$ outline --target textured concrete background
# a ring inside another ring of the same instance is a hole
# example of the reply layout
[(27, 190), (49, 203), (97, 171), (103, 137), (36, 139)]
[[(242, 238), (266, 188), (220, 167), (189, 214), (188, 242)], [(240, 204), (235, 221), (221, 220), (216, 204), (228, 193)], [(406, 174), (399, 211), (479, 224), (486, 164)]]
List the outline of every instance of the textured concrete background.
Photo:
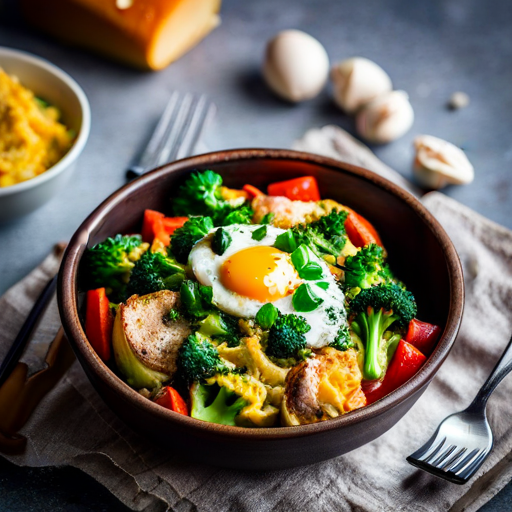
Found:
[[(312, 101), (294, 107), (271, 96), (260, 79), (259, 69), (265, 41), (280, 29), (301, 28), (319, 39), (325, 46), (332, 61), (360, 54), (374, 60), (388, 70), (396, 88), (408, 91), (417, 117), (412, 131), (399, 141), (375, 150), (380, 158), (406, 176), (410, 176), (413, 136), (422, 132), (445, 138), (464, 148), (476, 169), (476, 180), (471, 186), (447, 189), (446, 193), (493, 220), (511, 228), (512, 142), (512, 5), (509, 0), (432, 0), (428, 1), (392, 0), (259, 0), (255, 2), (224, 0), (221, 26), (189, 54), (161, 73), (138, 72), (77, 50), (68, 49), (26, 29), (17, 16), (15, 1), (4, 0), (4, 8), (0, 13), (0, 45), (26, 50), (47, 58), (77, 79), (88, 95), (92, 110), (92, 132), (70, 187), (56, 199), (32, 215), (0, 228), (0, 294), (26, 274), (42, 259), (56, 241), (68, 239), (86, 215), (108, 195), (125, 182), (125, 168), (133, 161), (151, 132), (172, 90), (204, 92), (218, 105), (218, 115), (205, 140), (209, 150), (242, 147), (289, 147), (294, 139), (301, 136), (308, 128), (333, 122), (353, 132), (353, 121), (333, 106), (328, 90)], [(47, 511), (126, 510), (113, 498), (84, 474), (68, 469), (18, 469), (0, 459), (0, 511)], [(452, 113), (444, 107), (451, 93), (460, 89), (471, 96), (469, 108)], [(486, 512), (512, 510), (512, 489), (510, 485), (482, 510)]]

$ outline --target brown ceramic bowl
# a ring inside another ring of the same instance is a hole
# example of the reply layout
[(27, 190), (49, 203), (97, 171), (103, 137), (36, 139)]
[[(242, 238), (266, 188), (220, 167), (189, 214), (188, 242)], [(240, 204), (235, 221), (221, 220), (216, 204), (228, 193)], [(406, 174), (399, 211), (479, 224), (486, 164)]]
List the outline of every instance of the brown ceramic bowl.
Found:
[[(58, 294), (60, 313), (65, 331), (85, 372), (101, 397), (129, 426), (146, 438), (204, 463), (244, 469), (275, 469), (310, 464), (343, 454), (377, 438), (400, 420), (422, 394), (449, 353), (459, 329), (463, 310), (464, 292), (461, 265), (453, 245), (441, 226), (417, 199), (392, 183), (366, 170), (330, 159), (305, 153), (282, 150), (246, 149), (211, 153), (182, 160), (162, 167), (125, 186), (112, 195), (89, 216), (72, 238), (65, 253), (59, 277)], [(238, 188), (248, 182), (264, 190), (268, 183), (310, 174), (317, 178), (322, 197), (334, 199), (353, 208), (371, 221), (377, 228), (389, 253), (390, 265), (416, 296), (420, 319), (443, 326), (443, 333), (435, 350), (421, 370), (407, 383), (376, 403), (329, 421), (297, 427), (249, 429), (207, 423), (172, 412), (145, 399), (116, 376), (98, 357), (87, 341), (80, 318), (77, 276), (80, 260), (86, 248), (114, 234), (140, 231), (143, 210), (148, 208), (164, 212), (169, 210), (169, 200), (189, 171), (211, 169), (222, 175), (227, 186)]]

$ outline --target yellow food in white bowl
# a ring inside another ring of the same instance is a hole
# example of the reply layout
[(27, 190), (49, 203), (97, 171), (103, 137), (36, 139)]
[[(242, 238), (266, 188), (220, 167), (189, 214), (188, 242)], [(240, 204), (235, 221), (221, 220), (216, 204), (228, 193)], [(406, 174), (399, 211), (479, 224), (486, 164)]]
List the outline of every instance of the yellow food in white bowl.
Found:
[[(65, 186), (86, 143), (90, 130), (90, 109), (88, 101), (81, 87), (65, 72), (43, 59), (21, 51), (0, 47), (0, 68), (8, 75), (19, 80), (17, 84), (3, 74), (0, 80), (0, 222), (8, 221), (34, 211), (52, 198)], [(57, 111), (60, 115), (57, 124), (55, 118)], [(49, 104), (39, 102), (36, 98), (40, 98)]]
[(36, 97), (32, 91), (24, 87), (15, 76), (10, 76), (0, 68), (0, 187), (10, 186), (32, 178), (44, 172), (60, 160), (72, 145), (74, 134), (63, 124), (58, 121), (61, 116), (58, 108)]

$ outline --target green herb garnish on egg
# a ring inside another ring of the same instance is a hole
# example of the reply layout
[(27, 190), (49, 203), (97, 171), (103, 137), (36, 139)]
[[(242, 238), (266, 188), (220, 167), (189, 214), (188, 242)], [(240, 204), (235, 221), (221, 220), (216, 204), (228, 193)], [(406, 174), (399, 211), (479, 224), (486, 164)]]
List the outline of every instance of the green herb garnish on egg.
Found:
[(224, 254), (227, 249), (232, 242), (232, 238), (228, 231), (222, 228), (218, 228), (214, 233), (211, 245), (212, 249), (216, 254), (220, 255)]
[(291, 255), (291, 260), (300, 277), (307, 280), (317, 280), (322, 278), (323, 272), (321, 265), (316, 260), (312, 259), (313, 255), (311, 250), (305, 244), (301, 244)]
[(255, 230), (252, 234), (252, 239), (256, 240), (257, 241), (261, 241), (267, 234), (267, 227), (266, 225), (262, 225), (262, 226)]
[(255, 319), (258, 324), (265, 330), (270, 329), (277, 319), (279, 315), (277, 308), (271, 303), (267, 303), (261, 307), (256, 315)]
[(301, 312), (308, 312), (313, 311), (319, 307), (324, 301), (324, 299), (316, 295), (313, 291), (309, 283), (302, 283), (296, 290), (293, 295), (292, 300), (292, 304), (296, 311)]

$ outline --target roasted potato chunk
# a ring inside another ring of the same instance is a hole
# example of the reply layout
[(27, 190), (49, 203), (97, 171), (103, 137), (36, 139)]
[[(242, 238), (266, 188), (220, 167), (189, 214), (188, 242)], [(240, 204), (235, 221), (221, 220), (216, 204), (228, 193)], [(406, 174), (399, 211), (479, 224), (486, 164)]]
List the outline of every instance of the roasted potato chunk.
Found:
[(342, 352), (332, 348), (324, 348), (316, 353), (315, 356), (300, 363), (291, 369), (286, 379), (284, 399), (282, 403), (281, 418), (283, 425), (290, 426), (312, 423), (329, 419), (366, 405), (366, 399), (361, 387), (362, 375), (357, 360), (357, 352), (352, 349)]

